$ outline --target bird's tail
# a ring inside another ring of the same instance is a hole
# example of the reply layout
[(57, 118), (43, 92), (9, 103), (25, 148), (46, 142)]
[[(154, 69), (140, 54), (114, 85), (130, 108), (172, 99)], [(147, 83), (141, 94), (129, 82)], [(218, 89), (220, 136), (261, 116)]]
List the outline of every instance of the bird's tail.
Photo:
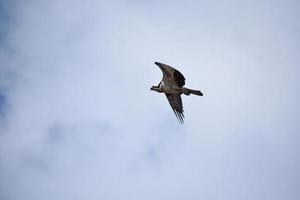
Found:
[(184, 88), (183, 86), (182, 91), (185, 95), (195, 94), (193, 95), (203, 96), (203, 93), (201, 91), (197, 90), (190, 89), (188, 88)]

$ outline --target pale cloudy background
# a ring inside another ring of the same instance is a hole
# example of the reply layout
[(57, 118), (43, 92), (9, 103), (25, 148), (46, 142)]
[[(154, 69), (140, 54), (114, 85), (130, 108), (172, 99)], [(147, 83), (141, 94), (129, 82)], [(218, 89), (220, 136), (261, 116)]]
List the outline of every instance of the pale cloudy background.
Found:
[[(299, 58), (300, 52), (300, 2), (295, 0), (256, 0), (240, 1), (236, 0), (184, 1), (136, 1), (57, 0), (47, 1), (21, 0), (1, 0), (0, 5), (0, 200), (67, 200), (164, 200), (169, 199), (212, 200), (300, 200), (300, 138), (299, 134), (300, 102)], [(189, 87), (203, 90), (204, 97), (183, 97), (186, 118), (183, 126), (178, 123), (164, 96), (150, 91), (150, 87), (160, 81), (161, 73), (154, 61), (164, 62), (177, 67), (185, 76)]]

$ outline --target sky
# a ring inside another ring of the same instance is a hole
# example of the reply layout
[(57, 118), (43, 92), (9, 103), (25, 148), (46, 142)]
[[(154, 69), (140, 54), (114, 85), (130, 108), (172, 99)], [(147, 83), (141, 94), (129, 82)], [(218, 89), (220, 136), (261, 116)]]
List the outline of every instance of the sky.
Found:
[[(295, 200), (300, 199), (300, 134), (300, 101), (299, 59), (300, 47), (300, 2), (295, 0), (233, 0), (165, 1), (151, 0), (147, 1), (59, 0), (46, 1), (24, 0), (0, 1), (0, 200), (63, 200), (67, 199), (82, 200), (163, 200), (167, 199), (214, 200)], [(175, 67), (185, 75), (187, 87), (201, 90), (205, 96), (183, 96), (185, 124), (179, 124), (164, 95), (149, 90), (161, 80), (162, 74), (155, 61), (165, 63)]]

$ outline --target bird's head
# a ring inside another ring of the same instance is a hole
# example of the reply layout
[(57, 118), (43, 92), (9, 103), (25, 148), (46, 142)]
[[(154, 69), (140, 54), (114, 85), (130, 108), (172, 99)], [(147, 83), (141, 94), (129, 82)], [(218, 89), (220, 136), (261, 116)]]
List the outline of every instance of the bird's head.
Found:
[(158, 86), (152, 86), (150, 89), (150, 90), (154, 90), (158, 89)]
[(157, 86), (152, 86), (150, 89), (150, 90), (158, 92), (161, 92), (160, 88)]

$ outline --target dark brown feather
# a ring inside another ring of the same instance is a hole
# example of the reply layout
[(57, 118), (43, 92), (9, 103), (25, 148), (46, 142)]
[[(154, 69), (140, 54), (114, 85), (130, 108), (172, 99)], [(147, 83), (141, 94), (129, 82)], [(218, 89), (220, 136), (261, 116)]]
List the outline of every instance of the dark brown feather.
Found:
[(166, 96), (177, 118), (182, 125), (184, 122), (183, 106), (181, 96), (180, 94), (166, 94)]
[(173, 73), (174, 79), (177, 84), (179, 87), (183, 87), (185, 84), (185, 78), (181, 73), (180, 71), (179, 73), (179, 71), (175, 69), (175, 71)]

